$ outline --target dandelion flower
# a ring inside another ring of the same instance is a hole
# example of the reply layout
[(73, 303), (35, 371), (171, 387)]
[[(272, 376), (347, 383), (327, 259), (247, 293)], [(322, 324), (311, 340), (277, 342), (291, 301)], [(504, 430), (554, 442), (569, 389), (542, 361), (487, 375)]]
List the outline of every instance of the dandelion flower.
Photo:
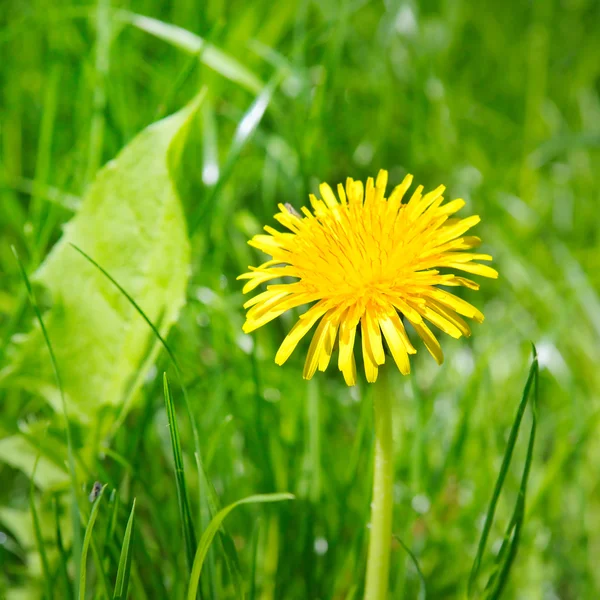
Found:
[[(480, 221), (480, 217), (453, 218), (465, 203), (461, 198), (444, 203), (444, 185), (424, 195), (420, 185), (406, 202), (401, 201), (414, 179), (409, 175), (385, 198), (388, 173), (382, 169), (375, 182), (370, 177), (365, 185), (348, 177), (345, 188), (338, 184), (338, 198), (326, 182), (320, 185), (321, 200), (310, 194), (311, 211), (303, 206), (301, 215), (290, 206), (281, 204), (275, 218), (287, 231), (281, 232), (267, 226), (264, 234), (256, 236), (248, 243), (273, 257), (238, 278), (248, 280), (243, 289), (246, 293), (271, 280), (281, 278), (296, 279), (272, 285), (246, 302), (247, 318), (243, 328), (248, 334), (294, 307), (314, 303), (299, 319), (282, 343), (274, 359), (279, 366), (287, 360), (301, 339), (318, 323), (307, 354), (303, 376), (310, 380), (317, 369), (324, 371), (329, 364), (337, 338), (339, 342), (338, 365), (348, 385), (356, 384), (355, 343), (361, 345), (366, 378), (371, 383), (377, 379), (378, 369), (386, 360), (385, 343), (400, 372), (407, 375), (410, 370), (409, 355), (416, 351), (407, 334), (403, 320), (410, 323), (436, 361), (441, 364), (443, 360), (442, 348), (428, 323), (455, 338), (471, 335), (469, 326), (462, 316), (483, 322), (483, 314), (468, 302), (441, 288), (459, 286), (477, 290), (480, 285), (454, 271), (494, 278), (498, 277), (496, 270), (475, 261), (490, 261), (492, 256), (470, 252), (481, 240), (465, 233)], [(360, 327), (359, 343), (356, 333)]]

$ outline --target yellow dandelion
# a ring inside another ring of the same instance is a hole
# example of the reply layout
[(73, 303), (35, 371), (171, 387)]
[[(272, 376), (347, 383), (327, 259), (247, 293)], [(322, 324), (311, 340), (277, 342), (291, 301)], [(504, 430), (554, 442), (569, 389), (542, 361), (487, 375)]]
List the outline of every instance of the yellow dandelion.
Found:
[(463, 286), (476, 291), (480, 285), (447, 269), (497, 279), (498, 273), (490, 267), (476, 262), (492, 260), (490, 255), (467, 252), (481, 243), (480, 238), (464, 234), (481, 220), (477, 215), (461, 219), (451, 217), (466, 204), (461, 198), (444, 203), (444, 185), (424, 195), (419, 185), (407, 202), (401, 202), (413, 179), (411, 174), (385, 198), (388, 172), (381, 169), (375, 182), (370, 177), (365, 185), (348, 177), (345, 188), (338, 184), (339, 200), (326, 182), (320, 185), (321, 200), (310, 194), (312, 212), (303, 206), (301, 215), (288, 205), (280, 204), (276, 220), (289, 231), (281, 232), (267, 226), (264, 234), (255, 236), (249, 243), (273, 258), (238, 278), (248, 280), (243, 289), (244, 294), (273, 279), (291, 277), (297, 281), (271, 285), (245, 303), (247, 318), (243, 328), (248, 334), (294, 307), (314, 303), (300, 318), (284, 340), (275, 357), (276, 364), (282, 365), (289, 357), (301, 339), (319, 322), (308, 351), (303, 376), (310, 380), (317, 369), (324, 371), (329, 364), (337, 337), (339, 341), (338, 365), (348, 385), (356, 384), (354, 349), (359, 326), (365, 373), (369, 383), (377, 379), (378, 369), (385, 361), (384, 340), (399, 370), (404, 374), (410, 373), (409, 355), (416, 351), (407, 334), (403, 319), (410, 323), (436, 361), (441, 364), (444, 357), (439, 342), (427, 323), (456, 338), (470, 335), (470, 328), (462, 316), (483, 322), (483, 314), (472, 305), (440, 287)]

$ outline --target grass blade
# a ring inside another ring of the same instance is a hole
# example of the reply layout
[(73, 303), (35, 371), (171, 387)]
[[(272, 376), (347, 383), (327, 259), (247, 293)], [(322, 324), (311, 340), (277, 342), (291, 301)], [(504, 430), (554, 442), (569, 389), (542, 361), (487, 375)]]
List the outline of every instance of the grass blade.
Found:
[(86, 570), (87, 556), (92, 537), (93, 528), (98, 515), (100, 503), (105, 490), (108, 484), (104, 484), (99, 493), (93, 505), (85, 532), (82, 549), (81, 562), (81, 566), (79, 578), (79, 600), (85, 600), (86, 594)]
[[(199, 481), (203, 481), (204, 476), (202, 464), (198, 429), (192, 412), (186, 388), (178, 361), (166, 341), (152, 322), (133, 298), (104, 268), (78, 246), (71, 244), (73, 248), (101, 272), (123, 295), (148, 325), (167, 353), (173, 365), (182, 390), (187, 414), (193, 434), (195, 454), (198, 471)], [(193, 522), (186, 491), (185, 501), (186, 507), (184, 508), (180, 501), (180, 514), (184, 529), (190, 536), (193, 531)], [(186, 543), (188, 563), (190, 570), (193, 561), (194, 551), (196, 546), (195, 533)], [(171, 406), (173, 421), (169, 418), (171, 429), (171, 436), (175, 430), (179, 441), (178, 429), (175, 419), (175, 413), (169, 392), (168, 405)], [(183, 463), (180, 444), (178, 440), (181, 475), (184, 480), (183, 469)], [(168, 383), (165, 375), (164, 381), (165, 389), (165, 402), (167, 402)], [(176, 476), (179, 470), (176, 465)], [(178, 495), (180, 490), (178, 480)], [(169, 415), (169, 407), (166, 411)], [(183, 483), (185, 489), (185, 481)]]
[[(468, 582), (468, 597), (472, 596), (483, 556), (493, 521), (498, 500), (508, 471), (524, 413), (529, 399), (532, 386), (537, 390), (538, 364), (536, 349), (533, 345), (533, 359), (520, 403), (509, 436), (506, 449), (487, 513), (482, 533)], [(514, 528), (514, 533), (509, 552), (500, 572), (500, 576), (498, 585), (503, 586), (517, 549), (520, 531), (524, 516), (525, 492), (531, 463), (536, 427), (536, 403), (534, 398), (532, 412), (533, 418), (525, 465), (515, 510), (507, 531), (507, 536)], [(506, 552), (505, 544), (509, 538), (505, 537), (503, 545), (505, 551), (500, 553), (499, 560)]]
[(149, 17), (133, 13), (126, 10), (119, 10), (115, 13), (119, 20), (129, 24), (190, 54), (197, 55), (201, 62), (224, 77), (250, 91), (256, 93), (264, 86), (258, 77), (235, 59), (197, 35), (186, 29)]
[(189, 499), (186, 483), (181, 445), (176, 417), (175, 408), (172, 399), (166, 373), (163, 374), (165, 403), (169, 426), (174, 462), (179, 510), (185, 544), (187, 562), (190, 570), (194, 560), (194, 553), (196, 545), (196, 537), (190, 508)]
[(51, 343), (28, 277), (23, 264), (14, 246), (11, 246), (13, 253), (18, 263), (27, 292), (48, 349), (57, 385), (60, 392), (67, 442), (69, 473), (70, 471), (72, 496), (71, 507), (71, 515), (73, 534), (72, 552), (75, 569), (75, 596), (78, 595), (78, 584), (81, 567), (80, 559), (82, 545), (80, 523), (80, 514), (77, 495), (78, 485), (75, 466), (72, 437), (64, 391), (61, 378), (53, 348)]
[(532, 420), (526, 458), (515, 508), (509, 524), (496, 562), (498, 567), (492, 575), (485, 589), (490, 592), (485, 596), (491, 600), (497, 600), (501, 595), (508, 578), (509, 572), (517, 553), (520, 536), (525, 516), (525, 510), (527, 485), (532, 462), (537, 423), (538, 383), (539, 369), (536, 357), (536, 351), (533, 347), (535, 371), (534, 372), (532, 408)]
[(419, 587), (419, 592), (416, 600), (426, 600), (426, 582), (423, 574), (417, 559), (413, 552), (410, 549), (402, 540), (398, 535), (394, 535), (394, 539), (396, 539), (409, 556), (417, 572), (420, 584)]
[(62, 535), (60, 524), (60, 514), (58, 497), (54, 495), (53, 502), (55, 526), (56, 544), (59, 553), (58, 566), (62, 577), (65, 583), (65, 588), (66, 600), (71, 600), (72, 596), (72, 589), (67, 570), (68, 556), (65, 550)]
[(113, 600), (123, 600), (126, 598), (128, 589), (132, 558), (131, 545), (133, 530), (135, 511), (136, 500), (134, 499), (131, 512), (129, 517), (124, 536), (119, 562), (114, 592), (113, 596)]
[(274, 493), (272, 494), (261, 494), (250, 496), (235, 502), (224, 508), (216, 514), (203, 534), (198, 545), (194, 559), (193, 566), (187, 593), (187, 600), (195, 600), (196, 598), (200, 577), (203, 565), (210, 546), (222, 523), (229, 513), (234, 509), (242, 504), (275, 502), (294, 499), (294, 495), (287, 493)]
[(40, 555), (45, 586), (46, 586), (46, 593), (48, 600), (51, 600), (54, 596), (52, 590), (49, 565), (44, 543), (38, 515), (35, 503), (34, 490), (35, 492), (34, 480), (41, 452), (38, 452), (34, 465), (30, 481), (29, 492), (29, 498), (30, 510), (32, 517), (34, 533), (37, 547)]
[(204, 220), (212, 218), (213, 208), (215, 201), (224, 185), (231, 175), (239, 157), (258, 127), (270, 103), (277, 88), (281, 82), (284, 75), (283, 71), (279, 71), (272, 78), (269, 83), (265, 85), (261, 91), (256, 97), (237, 125), (220, 177), (216, 181), (201, 208), (192, 219), (189, 228), (191, 238), (202, 222), (208, 230), (210, 223)]

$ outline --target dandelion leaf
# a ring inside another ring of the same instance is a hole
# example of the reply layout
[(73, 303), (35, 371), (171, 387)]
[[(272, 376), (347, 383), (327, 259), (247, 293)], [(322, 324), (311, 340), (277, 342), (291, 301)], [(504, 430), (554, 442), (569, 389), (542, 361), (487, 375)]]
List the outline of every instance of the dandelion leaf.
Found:
[[(152, 364), (159, 349), (156, 337), (131, 304), (106, 276), (72, 246), (79, 247), (111, 275), (131, 296), (164, 337), (168, 333), (184, 303), (190, 263), (190, 247), (186, 223), (175, 180), (188, 130), (202, 98), (198, 97), (180, 111), (146, 128), (99, 172), (84, 198), (78, 214), (65, 226), (63, 235), (31, 280), (46, 289), (52, 302), (43, 316), (55, 354), (70, 415), (89, 425), (100, 419), (113, 424), (116, 412), (123, 415)], [(48, 351), (39, 327), (34, 328), (12, 347), (12, 360), (0, 375), (0, 380), (42, 394), (57, 412), (62, 410), (59, 389), (55, 381)]]

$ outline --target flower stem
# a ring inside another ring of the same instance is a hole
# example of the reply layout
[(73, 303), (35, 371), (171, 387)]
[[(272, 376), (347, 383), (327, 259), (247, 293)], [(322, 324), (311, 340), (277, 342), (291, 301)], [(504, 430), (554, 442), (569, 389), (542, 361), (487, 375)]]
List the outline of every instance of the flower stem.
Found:
[(392, 535), (393, 479), (392, 403), (388, 369), (382, 369), (379, 383), (375, 386), (373, 391), (375, 438), (373, 493), (371, 508), (371, 522), (365, 591), (365, 600), (385, 600), (388, 594), (390, 551)]

